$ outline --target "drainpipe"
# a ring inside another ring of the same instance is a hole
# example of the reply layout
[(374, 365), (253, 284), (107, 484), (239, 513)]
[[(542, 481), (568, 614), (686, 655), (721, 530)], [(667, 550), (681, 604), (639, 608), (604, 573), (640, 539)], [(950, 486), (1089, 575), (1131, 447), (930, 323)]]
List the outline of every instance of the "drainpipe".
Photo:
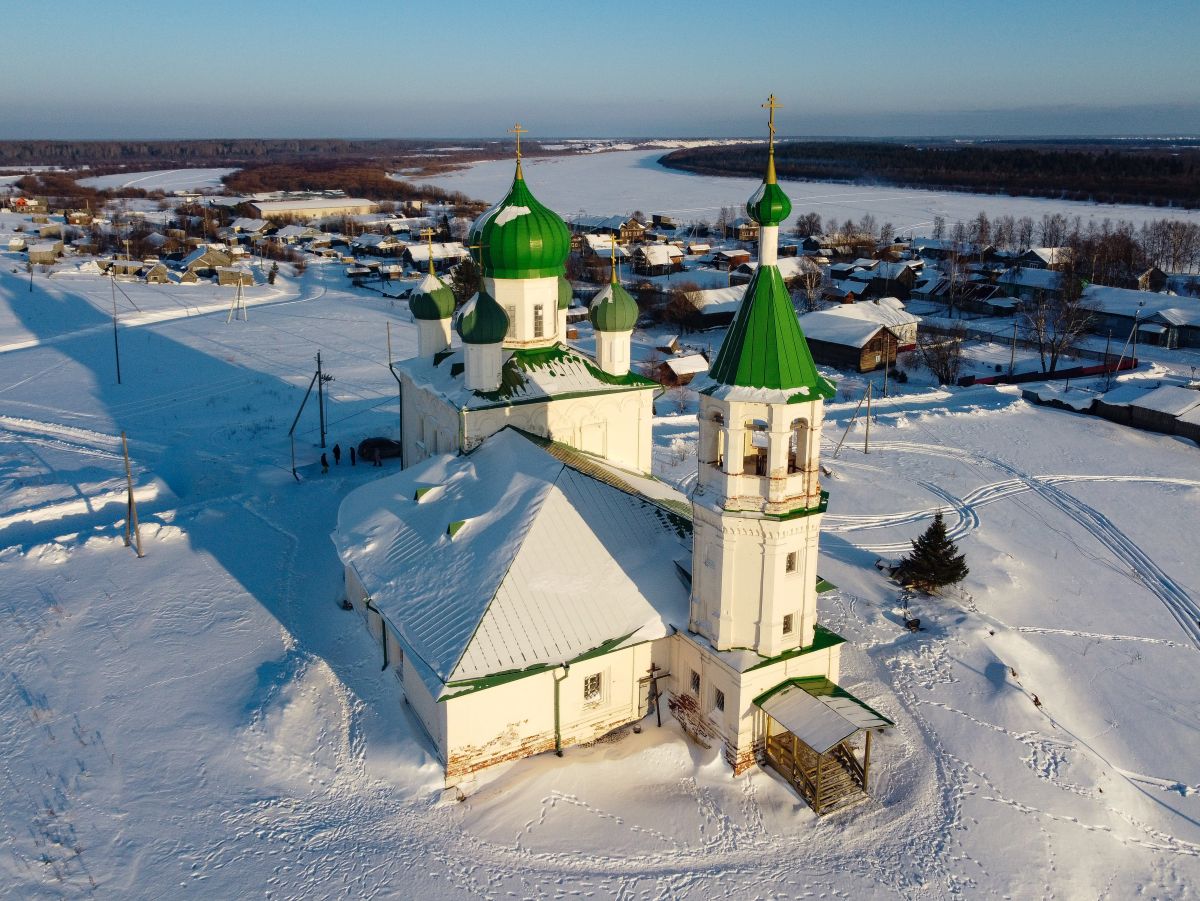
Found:
[(561, 735), (560, 714), (560, 683), (565, 680), (569, 674), (569, 663), (563, 663), (560, 668), (563, 674), (561, 678), (555, 672), (554, 679), (554, 720), (555, 742), (555, 752), (557, 756), (562, 757), (563, 755)]

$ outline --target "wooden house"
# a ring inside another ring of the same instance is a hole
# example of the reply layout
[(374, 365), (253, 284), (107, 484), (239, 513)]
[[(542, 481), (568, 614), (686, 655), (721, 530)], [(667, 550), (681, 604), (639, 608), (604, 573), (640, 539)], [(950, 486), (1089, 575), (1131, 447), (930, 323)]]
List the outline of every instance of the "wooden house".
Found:
[(753, 242), (758, 240), (759, 236), (759, 227), (758, 223), (747, 218), (739, 218), (726, 225), (726, 236), (741, 242)]
[(708, 371), (709, 367), (709, 362), (703, 354), (695, 353), (670, 358), (662, 362), (657, 368), (655, 374), (656, 380), (665, 385), (672, 386), (680, 386), (689, 384), (694, 378)]
[(1163, 291), (1166, 287), (1168, 282), (1168, 278), (1165, 272), (1157, 266), (1152, 266), (1138, 276), (1138, 289), (1142, 291), (1157, 292)]
[(637, 246), (633, 253), (633, 263), (634, 269), (637, 274), (648, 276), (659, 276), (682, 270), (684, 254), (682, 249), (673, 245), (665, 244)]
[(819, 311), (798, 317), (815, 362), (841, 369), (868, 372), (894, 364), (900, 343), (892, 332), (880, 323), (838, 315), (832, 311)]

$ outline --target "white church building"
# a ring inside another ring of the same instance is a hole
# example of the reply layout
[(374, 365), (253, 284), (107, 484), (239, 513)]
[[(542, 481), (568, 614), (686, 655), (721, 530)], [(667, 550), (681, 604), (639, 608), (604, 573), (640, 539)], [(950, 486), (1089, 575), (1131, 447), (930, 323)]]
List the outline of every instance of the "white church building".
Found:
[(590, 305), (597, 351), (595, 360), (566, 345), (563, 267), (570, 244), (563, 220), (534, 199), (522, 176), (519, 148), (514, 182), (506, 197), (477, 220), (468, 243), (479, 250), (482, 288), (455, 316), (453, 297), (431, 272), (410, 304), (421, 333), (418, 357), (394, 366), (401, 385), (404, 470), (354, 490), (343, 502), (333, 538), (344, 565), (347, 597), (361, 614), (445, 769), (446, 785), (469, 783), (477, 772), (502, 762), (595, 740), (656, 710), (670, 711), (693, 740), (720, 748), (735, 775), (759, 764), (776, 770), (820, 815), (867, 797), (872, 733), (891, 722), (838, 685), (843, 639), (818, 621), (818, 542), (828, 496), (819, 483), (819, 457), (823, 404), (835, 388), (818, 373), (776, 264), (778, 229), (792, 207), (775, 178), (773, 104), (766, 179), (746, 207), (760, 227), (760, 263), (708, 376), (692, 385), (700, 391), (698, 478), (690, 498), (650, 476), (653, 383), (630, 371), (630, 342), (638, 307), (615, 278)]

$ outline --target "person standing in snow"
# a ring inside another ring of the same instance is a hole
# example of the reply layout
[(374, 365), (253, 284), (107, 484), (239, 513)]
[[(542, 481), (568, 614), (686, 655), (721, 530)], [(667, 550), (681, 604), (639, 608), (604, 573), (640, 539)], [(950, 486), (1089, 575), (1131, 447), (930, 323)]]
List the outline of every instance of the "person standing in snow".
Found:
[(341, 453), (340, 443), (335, 443), (332, 449), (333, 456), (335, 465), (340, 465)]
[(324, 452), (321, 455), (320, 461), (322, 469), (322, 473), (328, 473), (329, 467), (327, 456)]
[(349, 457), (351, 466), (356, 466), (356, 451), (353, 445), (349, 449)]
[(374, 452), (374, 466), (378, 467), (382, 467), (381, 456), (381, 450), (377, 447)]

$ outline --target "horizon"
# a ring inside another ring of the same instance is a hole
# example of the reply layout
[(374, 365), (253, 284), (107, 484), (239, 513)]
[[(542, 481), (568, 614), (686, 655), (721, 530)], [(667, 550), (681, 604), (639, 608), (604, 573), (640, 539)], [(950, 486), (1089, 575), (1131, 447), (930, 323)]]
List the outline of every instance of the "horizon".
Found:
[[(823, 6), (804, 10), (773, 1), (736, 16), (715, 2), (693, 3), (686, 14), (618, 3), (604, 16), (581, 17), (547, 0), (530, 0), (519, 12), (449, 0), (435, 13), (422, 12), (418, 31), (408, 7), (370, 0), (356, 4), (352, 19), (276, 0), (249, 5), (213, 0), (202, 7), (176, 0), (150, 14), (115, 3), (63, 0), (53, 18), (28, 3), (9, 12), (11, 40), (4, 51), (10, 95), (0, 101), (0, 140), (213, 140), (217, 134), (293, 140), (319, 134), (374, 134), (383, 139), (463, 139), (504, 134), (514, 120), (527, 125), (531, 138), (651, 135), (665, 139), (726, 138), (763, 133), (760, 103), (772, 92), (781, 98), (780, 133), (857, 138), (1200, 135), (1200, 63), (1188, 42), (1200, 31), (1200, 4), (1170, 2), (1134, 9), (1113, 0), (1045, 4), (1013, 0), (1001, 16), (962, 4), (927, 5), (913, 11), (870, 0), (858, 6), (852, 22)], [(220, 40), (204, 40), (195, 51), (179, 41), (180, 20), (198, 11), (221, 26)]]

